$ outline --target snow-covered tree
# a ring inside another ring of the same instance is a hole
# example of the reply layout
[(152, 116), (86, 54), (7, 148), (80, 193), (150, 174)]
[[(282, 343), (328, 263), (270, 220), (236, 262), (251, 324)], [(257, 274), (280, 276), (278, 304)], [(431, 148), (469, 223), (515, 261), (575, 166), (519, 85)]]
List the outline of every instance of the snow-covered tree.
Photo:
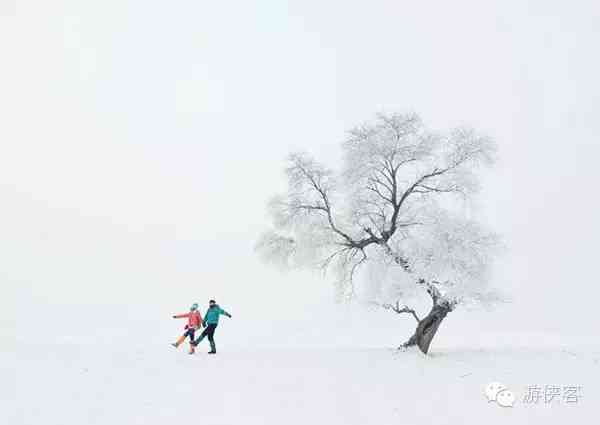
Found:
[[(469, 128), (460, 128), (443, 133), (429, 131), (416, 114), (377, 115), (374, 122), (354, 128), (343, 145), (344, 158), (342, 170), (335, 172), (304, 153), (294, 153), (289, 156), (286, 172), (288, 181), (287, 193), (274, 197), (269, 206), (273, 219), (273, 228), (263, 234), (257, 246), (265, 259), (284, 267), (305, 267), (334, 271), (336, 288), (340, 297), (353, 298), (359, 293), (371, 302), (396, 313), (412, 315), (417, 323), (415, 332), (402, 346), (418, 345), (425, 354), (442, 320), (459, 305), (494, 302), (495, 294), (488, 286), (491, 261), (497, 246), (497, 237), (472, 218), (467, 202), (479, 191), (478, 168), (493, 163), (495, 146), (491, 140)], [(407, 305), (419, 291), (428, 294), (432, 301), (432, 309), (421, 319), (413, 307)]]

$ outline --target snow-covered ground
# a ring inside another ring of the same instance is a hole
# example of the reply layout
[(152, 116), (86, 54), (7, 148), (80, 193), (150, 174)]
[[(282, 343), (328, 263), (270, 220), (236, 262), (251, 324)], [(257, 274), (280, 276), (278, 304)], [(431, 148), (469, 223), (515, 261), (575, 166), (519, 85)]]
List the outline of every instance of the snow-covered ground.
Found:
[[(71, 328), (61, 327), (61, 337), (48, 332), (36, 339), (20, 332), (13, 350), (3, 350), (0, 362), (2, 409), (0, 413), (0, 423), (13, 425), (154, 424), (193, 422), (213, 425), (250, 424), (450, 424), (471, 423), (494, 424), (534, 424), (595, 423), (600, 399), (600, 345), (588, 338), (569, 338), (548, 334), (488, 333), (468, 338), (449, 319), (427, 357), (416, 351), (397, 352), (391, 345), (367, 348), (380, 342), (375, 331), (368, 338), (369, 321), (346, 322), (351, 331), (338, 329), (338, 333), (357, 337), (325, 343), (336, 324), (323, 326), (324, 337), (319, 341), (318, 321), (304, 333), (287, 323), (287, 343), (281, 342), (284, 331), (271, 336), (270, 343), (250, 345), (253, 335), (264, 342), (273, 328), (240, 325), (245, 322), (234, 314), (232, 321), (224, 320), (217, 332), (218, 356), (208, 356), (205, 341), (195, 356), (187, 355), (187, 346), (176, 350), (168, 344), (180, 330), (182, 322), (163, 320), (153, 323), (142, 318), (129, 322), (119, 316), (114, 328), (96, 322), (86, 326), (70, 314)], [(514, 407), (506, 408), (485, 399), (484, 388), (491, 381), (503, 382), (517, 397)], [(523, 399), (533, 385), (541, 388), (541, 400), (527, 403)], [(548, 401), (544, 397), (545, 386), (560, 387), (561, 394)], [(565, 401), (566, 387), (578, 387), (575, 400)], [(374, 313), (372, 320), (389, 319)]]

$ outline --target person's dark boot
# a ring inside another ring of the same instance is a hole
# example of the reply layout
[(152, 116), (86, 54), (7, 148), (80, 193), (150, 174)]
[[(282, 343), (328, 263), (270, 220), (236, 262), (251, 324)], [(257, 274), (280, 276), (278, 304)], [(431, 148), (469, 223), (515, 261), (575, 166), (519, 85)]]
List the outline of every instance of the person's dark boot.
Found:
[(211, 351), (208, 352), (208, 354), (216, 354), (216, 347), (214, 342), (212, 341), (210, 341)]

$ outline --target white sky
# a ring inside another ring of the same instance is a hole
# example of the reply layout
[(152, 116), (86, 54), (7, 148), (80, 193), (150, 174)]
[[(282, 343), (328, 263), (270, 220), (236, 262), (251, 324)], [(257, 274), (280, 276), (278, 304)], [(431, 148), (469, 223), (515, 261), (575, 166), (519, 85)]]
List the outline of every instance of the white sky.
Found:
[(490, 224), (504, 234), (510, 251), (498, 267), (495, 282), (514, 297), (507, 326), (597, 330), (588, 313), (600, 295), (597, 283), (598, 202), (600, 111), (600, 3), (596, 1), (343, 1), (165, 1), (0, 0), (0, 274), (2, 319), (12, 324), (15, 313), (37, 306), (132, 304), (170, 309), (214, 297), (243, 312), (267, 303), (301, 311), (307, 301), (329, 295), (328, 283), (305, 275), (280, 275), (259, 263), (251, 248), (266, 223), (265, 201), (283, 187), (282, 160), (290, 150), (308, 149), (335, 166), (344, 131), (382, 111), (416, 111), (435, 129), (466, 123), (485, 131), (499, 141), (501, 162), (487, 179), (481, 210)]

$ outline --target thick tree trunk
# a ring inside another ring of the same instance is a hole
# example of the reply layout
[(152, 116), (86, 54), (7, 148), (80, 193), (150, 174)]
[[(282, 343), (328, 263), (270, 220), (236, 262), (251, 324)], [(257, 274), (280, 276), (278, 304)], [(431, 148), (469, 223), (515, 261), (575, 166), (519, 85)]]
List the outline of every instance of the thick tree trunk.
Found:
[(414, 333), (409, 340), (402, 345), (402, 347), (407, 347), (417, 345), (423, 353), (427, 354), (432, 340), (436, 333), (441, 323), (449, 312), (452, 311), (451, 305), (447, 302), (435, 303), (427, 316), (421, 320), (420, 320)]

